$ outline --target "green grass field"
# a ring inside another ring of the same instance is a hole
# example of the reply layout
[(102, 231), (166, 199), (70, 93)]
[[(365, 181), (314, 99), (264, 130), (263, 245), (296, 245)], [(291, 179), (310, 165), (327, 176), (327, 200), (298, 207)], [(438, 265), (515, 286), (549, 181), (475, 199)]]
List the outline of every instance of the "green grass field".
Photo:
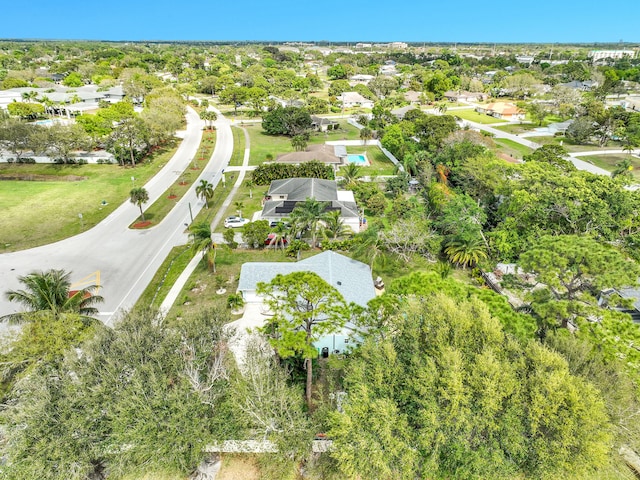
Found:
[[(115, 165), (56, 165), (46, 164), (24, 165), (0, 164), (0, 175), (18, 175), (26, 178), (30, 175), (45, 175), (51, 181), (5, 180), (0, 182), (0, 251), (6, 252), (20, 250), (54, 242), (79, 233), (94, 226), (118, 207), (122, 202), (127, 201), (132, 185), (131, 176), (135, 177), (135, 186), (143, 185), (164, 166), (176, 151), (178, 144), (174, 143), (168, 147), (154, 153), (150, 159), (134, 168)], [(83, 177), (78, 181), (68, 181), (67, 176)]]
[(493, 127), (503, 132), (514, 134), (518, 134), (528, 132), (533, 130), (539, 126), (529, 123), (515, 124), (509, 123), (511, 124), (499, 125)]
[(616, 169), (616, 164), (628, 159), (633, 167), (632, 173), (635, 180), (640, 180), (640, 159), (631, 155), (620, 153), (622, 154), (600, 155), (593, 155), (578, 157), (581, 160), (591, 163), (596, 166), (611, 172)]
[(245, 143), (245, 136), (243, 131), (239, 128), (232, 128), (233, 139), (234, 141), (233, 152), (228, 166), (241, 166), (243, 162), (244, 157)]
[(533, 149), (509, 139), (499, 138), (495, 138), (493, 139), (496, 144), (498, 151), (505, 154), (517, 159), (522, 159), (524, 155), (527, 155), (534, 151)]
[(367, 158), (371, 164), (370, 166), (364, 166), (361, 171), (363, 176), (393, 175), (395, 172), (395, 167), (392, 163), (377, 146), (351, 146), (347, 148), (347, 153), (352, 154), (357, 154), (366, 153)]
[[(280, 154), (295, 151), (291, 145), (291, 138), (284, 136), (276, 136), (266, 135), (263, 131), (260, 123), (256, 124), (246, 125), (247, 130), (250, 136), (251, 150), (250, 165), (258, 165), (264, 162), (268, 154), (272, 155), (274, 159)], [(325, 133), (317, 132), (312, 133), (308, 144), (319, 144), (328, 141), (359, 139), (359, 130), (349, 124), (344, 120), (339, 120), (340, 128), (335, 131)]]
[(455, 110), (447, 113), (448, 114), (459, 117), (465, 120), (471, 121), (482, 124), (496, 124), (505, 123), (505, 121), (485, 114), (478, 113), (474, 109), (470, 108), (470, 109), (459, 110)]

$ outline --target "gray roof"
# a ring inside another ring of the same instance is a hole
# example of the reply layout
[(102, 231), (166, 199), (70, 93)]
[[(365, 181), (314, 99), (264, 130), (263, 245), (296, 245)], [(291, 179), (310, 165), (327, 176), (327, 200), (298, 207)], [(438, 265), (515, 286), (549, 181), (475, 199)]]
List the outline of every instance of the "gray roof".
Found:
[[(327, 201), (329, 209), (340, 209), (342, 218), (358, 218), (359, 214), (357, 206), (355, 202), (346, 202), (335, 200)], [(265, 202), (261, 215), (262, 219), (284, 218), (289, 217), (291, 213), (284, 213), (276, 212), (276, 208), (282, 206), (286, 200), (269, 200)], [(296, 202), (300, 202), (303, 200), (293, 200)]]
[(312, 178), (289, 178), (291, 179), (276, 180), (272, 182), (267, 195), (271, 196), (280, 195), (287, 195), (288, 200), (305, 200), (308, 198), (315, 198), (316, 200), (323, 201), (337, 200), (337, 185), (335, 181)]
[(347, 302), (353, 302), (364, 307), (376, 295), (369, 266), (363, 263), (331, 251), (326, 251), (295, 263), (265, 262), (253, 262), (242, 264), (238, 288), (239, 291), (254, 291), (259, 282), (269, 283), (278, 273), (284, 275), (295, 272), (308, 271), (315, 273), (339, 291)]
[(329, 118), (321, 117), (313, 115), (311, 115), (312, 125), (316, 124), (317, 125), (331, 125), (339, 123)]
[(334, 155), (338, 157), (343, 158), (348, 156), (346, 146), (342, 145), (335, 145), (334, 148)]

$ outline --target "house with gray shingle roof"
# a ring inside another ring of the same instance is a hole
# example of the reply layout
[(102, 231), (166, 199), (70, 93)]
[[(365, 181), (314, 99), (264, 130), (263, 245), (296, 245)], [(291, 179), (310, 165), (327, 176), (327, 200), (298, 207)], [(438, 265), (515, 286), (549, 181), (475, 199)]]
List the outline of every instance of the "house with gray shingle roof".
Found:
[[(257, 285), (261, 283), (268, 283), (278, 274), (286, 275), (292, 273), (306, 271), (315, 273), (338, 291), (347, 303), (354, 303), (363, 307), (376, 296), (374, 285), (369, 266), (363, 263), (331, 251), (327, 251), (295, 263), (271, 262), (250, 262), (242, 265), (238, 287), (238, 292), (242, 294), (243, 298), (247, 304), (263, 304), (263, 298), (256, 293)], [(355, 324), (348, 322), (340, 332), (323, 337), (314, 344), (318, 350), (319, 354), (324, 356), (330, 353), (343, 353), (351, 343), (358, 342), (358, 330)]]
[(273, 181), (265, 197), (261, 214), (261, 219), (272, 222), (285, 220), (291, 213), (298, 203), (310, 198), (326, 203), (326, 210), (340, 210), (344, 225), (350, 227), (356, 234), (360, 230), (360, 214), (352, 191), (339, 191), (335, 181), (312, 178), (291, 178)]

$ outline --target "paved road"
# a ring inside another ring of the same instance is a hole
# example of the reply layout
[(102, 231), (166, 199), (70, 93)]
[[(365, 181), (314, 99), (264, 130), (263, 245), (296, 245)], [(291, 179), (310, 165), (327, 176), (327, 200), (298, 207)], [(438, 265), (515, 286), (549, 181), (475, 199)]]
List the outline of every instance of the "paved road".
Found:
[[(211, 223), (211, 230), (214, 232), (235, 196), (244, 179), (246, 172), (250, 169), (249, 165), (250, 153), (250, 138), (248, 132), (245, 128), (241, 128), (245, 136), (245, 149), (242, 167), (238, 169), (239, 173), (238, 177), (234, 185), (213, 219)], [(165, 315), (173, 305), (184, 286), (202, 259), (202, 255), (196, 254), (178, 278), (161, 304), (160, 309)], [(212, 236), (215, 242), (220, 242), (220, 237), (215, 232)], [(228, 134), (232, 135), (230, 128)], [(234, 240), (239, 241), (236, 237)]]
[[(56, 268), (73, 272), (71, 280), (75, 282), (98, 271), (100, 272), (101, 293), (105, 299), (99, 318), (111, 326), (119, 311), (132, 308), (173, 246), (187, 243), (186, 225), (190, 222), (189, 205), (195, 218), (204, 203), (197, 199), (194, 186), (202, 179), (206, 179), (215, 185), (220, 181), (221, 171), (229, 162), (233, 149), (233, 137), (227, 120), (222, 115), (216, 124), (218, 131), (215, 150), (209, 162), (191, 188), (159, 225), (147, 230), (131, 230), (127, 227), (138, 217), (139, 211), (136, 206), (126, 201), (97, 226), (81, 234), (56, 243), (28, 250), (0, 255), (0, 292), (21, 287), (16, 277), (35, 271)], [(182, 143), (174, 156), (160, 172), (145, 185), (150, 197), (149, 206), (174, 182), (196, 154), (200, 141), (204, 124), (193, 109), (189, 109), (187, 116), (187, 129)], [(20, 310), (19, 305), (8, 302), (3, 295), (0, 299), (0, 316)]]

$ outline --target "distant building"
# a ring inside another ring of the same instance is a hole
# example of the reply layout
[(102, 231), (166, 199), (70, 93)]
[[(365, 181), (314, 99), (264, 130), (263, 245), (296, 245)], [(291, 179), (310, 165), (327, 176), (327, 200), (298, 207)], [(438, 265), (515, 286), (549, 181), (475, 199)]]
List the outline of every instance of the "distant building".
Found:
[(591, 50), (589, 56), (593, 62), (606, 59), (620, 59), (624, 57), (635, 58), (635, 51), (631, 50)]
[(389, 48), (396, 49), (404, 49), (408, 48), (408, 44), (404, 42), (392, 42), (388, 44)]
[(343, 108), (349, 108), (358, 107), (372, 109), (374, 105), (374, 102), (364, 97), (358, 92), (344, 92), (337, 98), (342, 104)]
[(361, 74), (357, 74), (352, 76), (349, 78), (349, 83), (352, 87), (353, 86), (360, 84), (365, 85), (375, 78), (373, 75)]
[(506, 102), (496, 102), (485, 105), (476, 107), (476, 111), (480, 113), (484, 113), (493, 117), (508, 120), (523, 120), (525, 117), (525, 112), (521, 110), (514, 104)]
[(372, 43), (357, 43), (355, 47), (357, 49), (371, 49), (373, 45)]

